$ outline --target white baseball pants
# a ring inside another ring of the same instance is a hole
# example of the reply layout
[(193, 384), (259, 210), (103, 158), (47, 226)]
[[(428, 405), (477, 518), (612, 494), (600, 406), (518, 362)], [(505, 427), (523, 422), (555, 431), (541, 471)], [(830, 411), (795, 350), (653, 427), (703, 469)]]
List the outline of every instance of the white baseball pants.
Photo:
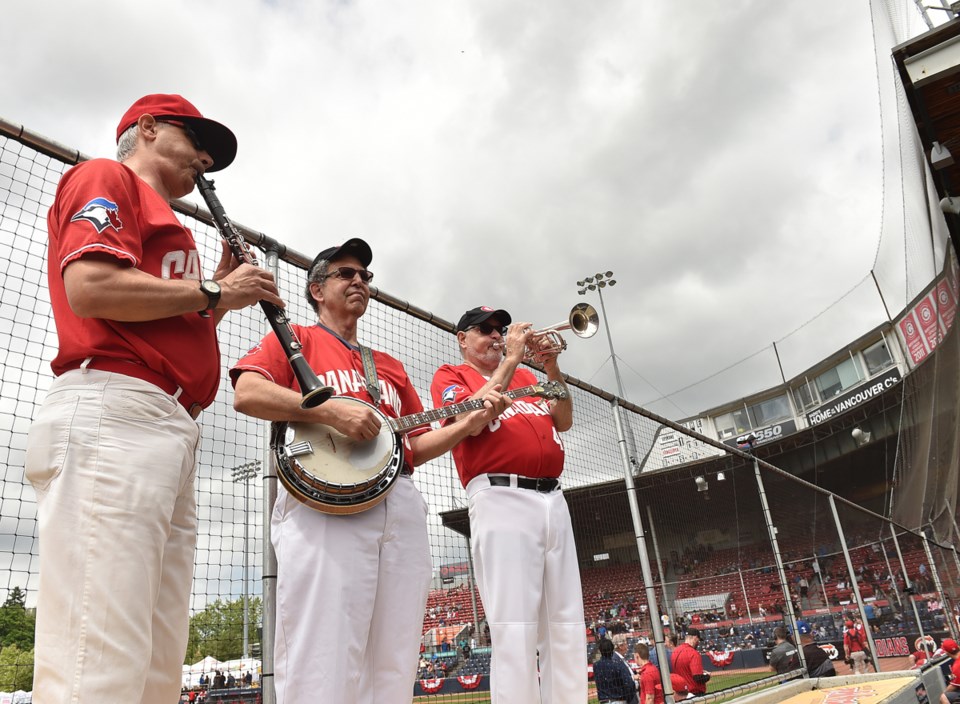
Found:
[(196, 537), (195, 456), (200, 434), (197, 424), (174, 398), (147, 382), (111, 372), (74, 370), (56, 378), (29, 432), (25, 471), (38, 496), (39, 568), (33, 702), (40, 704), (111, 702), (167, 704), (178, 700), (188, 635), (189, 604)]
[(569, 510), (562, 491), (542, 492), (511, 487), (491, 486), (485, 474), (467, 484), (472, 550), (476, 576), (492, 639), (491, 674), (491, 704), (584, 704), (587, 700), (586, 641), (579, 568)]
[(272, 520), (272, 539), (278, 560), (275, 677), (277, 704), (362, 704), (411, 702), (416, 678), (423, 619), (431, 575), (431, 557), (426, 524), (427, 506), (411, 478), (401, 475), (387, 499), (366, 511), (351, 515), (326, 515), (294, 499), (280, 485)]

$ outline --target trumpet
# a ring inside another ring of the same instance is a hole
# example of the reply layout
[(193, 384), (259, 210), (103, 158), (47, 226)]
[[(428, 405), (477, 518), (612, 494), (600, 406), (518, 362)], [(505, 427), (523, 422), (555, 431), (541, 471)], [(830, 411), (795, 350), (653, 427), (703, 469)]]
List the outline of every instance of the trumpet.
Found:
[[(570, 330), (578, 337), (586, 339), (593, 336), (599, 328), (599, 316), (595, 308), (587, 303), (579, 303), (574, 306), (566, 320), (533, 332), (528, 341), (523, 361), (541, 363), (548, 358), (559, 354), (566, 349), (567, 345), (559, 331)], [(549, 346), (544, 346), (541, 342), (545, 339), (549, 340)]]

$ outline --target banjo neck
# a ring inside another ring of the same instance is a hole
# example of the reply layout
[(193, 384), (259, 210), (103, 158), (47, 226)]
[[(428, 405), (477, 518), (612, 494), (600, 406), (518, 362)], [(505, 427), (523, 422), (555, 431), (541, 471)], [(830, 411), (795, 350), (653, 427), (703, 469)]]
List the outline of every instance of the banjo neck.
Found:
[[(439, 420), (482, 408), (485, 403), (480, 399), (472, 399), (453, 405), (400, 417), (387, 419), (393, 432), (404, 433)], [(514, 399), (529, 396), (539, 396), (555, 398), (564, 398), (567, 393), (565, 389), (561, 392), (556, 391), (551, 388), (545, 389), (546, 384), (556, 383), (548, 382), (544, 384), (535, 384), (505, 392), (501, 395)]]

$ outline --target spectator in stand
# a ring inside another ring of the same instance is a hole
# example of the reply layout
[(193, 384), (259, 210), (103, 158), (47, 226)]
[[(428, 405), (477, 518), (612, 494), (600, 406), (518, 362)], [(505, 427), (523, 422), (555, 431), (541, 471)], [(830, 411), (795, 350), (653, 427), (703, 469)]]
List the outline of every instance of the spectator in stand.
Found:
[(796, 645), (790, 641), (786, 628), (779, 626), (774, 629), (773, 634), (776, 644), (769, 654), (769, 663), (771, 670), (779, 674), (785, 674), (799, 668), (799, 661)]
[(845, 662), (852, 667), (854, 674), (865, 674), (867, 670), (867, 660), (869, 652), (866, 643), (866, 638), (861, 627), (855, 626), (853, 621), (847, 620), (845, 623), (845, 628), (843, 636), (843, 642)]
[(236, 687), (236, 679), (231, 671), (227, 676), (225, 686), (229, 689)]
[(960, 701), (960, 647), (954, 639), (947, 638), (942, 641), (941, 645), (941, 649), (953, 658), (953, 662), (951, 666), (951, 672), (952, 676), (945, 691), (941, 696), (940, 700), (940, 704), (954, 704)]
[(926, 651), (921, 648), (914, 652), (909, 656), (911, 664), (911, 669), (919, 669), (925, 664), (928, 658)]
[(608, 639), (603, 639), (599, 645), (600, 657), (594, 664), (594, 678), (598, 700), (602, 704), (636, 704), (638, 698), (632, 673), (622, 658), (616, 657), (614, 643)]
[(659, 669), (650, 662), (650, 651), (649, 646), (643, 643), (637, 643), (634, 648), (635, 658), (639, 671), (636, 677), (639, 690), (638, 694), (639, 704), (664, 704), (664, 698)]
[(210, 689), (223, 689), (226, 683), (226, 679), (222, 672), (218, 670), (215, 675)]
[(685, 693), (698, 696), (706, 693), (706, 685), (710, 678), (710, 674), (704, 672), (701, 656), (697, 649), (702, 635), (697, 628), (689, 628), (686, 634), (684, 642), (677, 647), (672, 653), (670, 665), (671, 672), (677, 675), (683, 681)]
[(806, 599), (808, 596), (809, 584), (805, 576), (801, 576), (798, 582), (799, 590), (799, 595), (801, 600)]

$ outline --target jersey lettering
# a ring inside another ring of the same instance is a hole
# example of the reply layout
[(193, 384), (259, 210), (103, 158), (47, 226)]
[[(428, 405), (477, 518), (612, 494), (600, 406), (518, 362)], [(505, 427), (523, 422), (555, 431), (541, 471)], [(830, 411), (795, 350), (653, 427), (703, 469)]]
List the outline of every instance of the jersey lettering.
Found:
[(497, 431), (501, 427), (501, 422), (499, 418), (496, 418), (488, 422), (487, 426), (490, 432), (493, 433)]
[(179, 278), (198, 281), (201, 279), (199, 257), (197, 250), (186, 252), (182, 250), (176, 250), (165, 253), (161, 263), (161, 278), (166, 279)]
[[(333, 387), (336, 391), (336, 395), (353, 395), (358, 394), (366, 390), (365, 378), (356, 370), (351, 369), (329, 370), (324, 374), (318, 376), (322, 378), (324, 384)], [(392, 407), (399, 417), (402, 413), (402, 404), (399, 393), (393, 384), (384, 379), (378, 379), (381, 396), (381, 402)]]
[(559, 445), (561, 449), (564, 449), (563, 441), (558, 432), (555, 426), (552, 429), (553, 440)]

